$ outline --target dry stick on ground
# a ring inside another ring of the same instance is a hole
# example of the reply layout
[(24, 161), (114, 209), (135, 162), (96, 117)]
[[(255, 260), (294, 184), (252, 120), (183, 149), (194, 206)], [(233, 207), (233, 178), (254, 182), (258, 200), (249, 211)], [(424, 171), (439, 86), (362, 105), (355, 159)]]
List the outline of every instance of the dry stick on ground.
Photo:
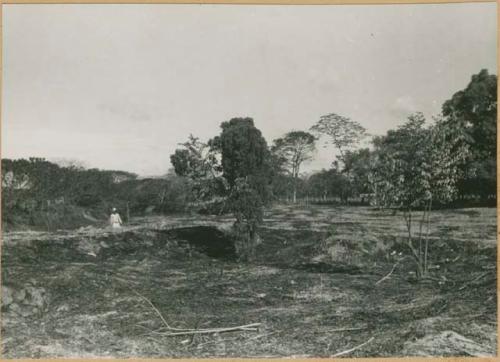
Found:
[(164, 336), (177, 336), (184, 335), (205, 334), (216, 333), (234, 331), (255, 331), (257, 327), (261, 325), (261, 323), (253, 323), (245, 325), (231, 327), (227, 327), (204, 329), (190, 329), (174, 328), (169, 325), (164, 318), (160, 311), (155, 307), (151, 301), (136, 291), (131, 289), (133, 292), (147, 302), (159, 317), (167, 329), (171, 331), (177, 331), (175, 332), (163, 332), (165, 333), (151, 331), (151, 333)]
[(399, 263), (407, 258), (408, 257), (404, 257), (400, 259), (393, 265), (393, 266), (390, 272), (382, 278), (375, 283), (376, 286), (386, 279), (390, 277), (395, 270), (395, 269)]
[(462, 290), (466, 288), (468, 285), (472, 284), (478, 280), (482, 278), (488, 274), (488, 272), (487, 272), (480, 274), (480, 275), (472, 280), (467, 282), (461, 287), (457, 290)]
[(175, 328), (170, 326), (161, 313), (153, 304), (151, 301), (141, 294), (133, 289), (129, 286), (129, 289), (135, 294), (148, 303), (153, 310), (160, 318), (162, 322), (167, 330), (176, 331), (183, 331), (181, 332), (190, 331), (195, 331), (196, 329)]
[(192, 329), (194, 328), (179, 329), (169, 330), (165, 331), (166, 328), (163, 327), (156, 330), (150, 330), (151, 333), (155, 333), (161, 335), (163, 335), (171, 333), (171, 331), (178, 332), (184, 332), (205, 331), (209, 331), (212, 333), (216, 333), (220, 331), (224, 332), (226, 329), (231, 328), (229, 329), (237, 328), (241, 330), (255, 331), (260, 324), (261, 323), (253, 323), (253, 324), (238, 326), (230, 327), (210, 328), (206, 328)]
[(137, 295), (141, 298), (148, 303), (155, 312), (160, 318), (163, 324), (170, 330), (177, 330), (176, 328), (172, 328), (166, 321), (163, 316), (157, 308), (153, 305), (151, 301), (136, 291), (132, 289), (131, 289), (133, 293)]
[(357, 346), (345, 351), (339, 352), (331, 356), (332, 357), (338, 357), (343, 355), (348, 354), (358, 349), (359, 349), (368, 344), (374, 340), (374, 337), (371, 337), (369, 340)]
[(331, 332), (337, 332), (348, 331), (363, 330), (367, 328), (368, 327), (348, 327), (344, 328), (340, 328), (331, 330), (328, 331)]
[(167, 332), (163, 333), (157, 332), (154, 334), (165, 336), (176, 336), (185, 335), (204, 334), (208, 334), (225, 332), (238, 331), (254, 331), (258, 330), (254, 327), (260, 326), (260, 323), (251, 323), (253, 324), (223, 328), (206, 329), (192, 330), (187, 330), (179, 332)]
[(135, 324), (135, 326), (142, 328), (148, 332), (141, 335), (149, 335), (154, 332), (158, 332), (162, 329), (159, 329), (155, 331), (147, 327), (140, 324)]

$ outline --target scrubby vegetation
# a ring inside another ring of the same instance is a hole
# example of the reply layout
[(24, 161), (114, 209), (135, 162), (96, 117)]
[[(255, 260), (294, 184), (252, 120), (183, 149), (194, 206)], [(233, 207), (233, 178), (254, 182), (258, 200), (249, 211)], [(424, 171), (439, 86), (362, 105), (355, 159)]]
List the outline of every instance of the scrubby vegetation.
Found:
[(89, 225), (102, 225), (107, 219), (111, 207), (117, 207), (127, 221), (127, 217), (155, 213), (185, 212), (189, 201), (188, 186), (184, 179), (173, 174), (155, 178), (138, 178), (137, 175), (121, 171), (110, 171), (69, 166), (60, 166), (41, 158), (32, 158), (18, 160), (2, 159), (2, 223), (4, 230), (34, 229), (49, 231), (72, 228)]

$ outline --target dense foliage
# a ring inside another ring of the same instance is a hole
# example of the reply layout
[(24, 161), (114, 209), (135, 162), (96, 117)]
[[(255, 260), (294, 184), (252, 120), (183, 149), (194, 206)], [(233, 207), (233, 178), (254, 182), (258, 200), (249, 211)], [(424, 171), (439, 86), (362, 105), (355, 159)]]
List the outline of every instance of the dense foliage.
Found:
[(2, 221), (5, 228), (29, 226), (47, 229), (75, 227), (91, 223), (104, 223), (111, 208), (116, 206), (125, 219), (130, 215), (141, 215), (149, 211), (172, 212), (185, 210), (188, 197), (187, 186), (184, 179), (174, 175), (153, 179), (138, 179), (136, 174), (120, 171), (111, 171), (68, 166), (63, 167), (41, 158), (13, 159), (2, 159)]
[(459, 195), (462, 199), (478, 196), (485, 200), (493, 200), (496, 194), (496, 147), (497, 125), (497, 76), (490, 73), (486, 70), (482, 70), (477, 74), (472, 76), (471, 81), (465, 89), (456, 93), (447, 101), (443, 104), (442, 111), (444, 117), (443, 122), (445, 126), (459, 130), (462, 134), (463, 141), (471, 151), (461, 167), (464, 172), (464, 176), (459, 182)]
[(240, 241), (237, 246), (240, 257), (247, 259), (253, 258), (256, 245), (259, 240), (258, 227), (263, 217), (263, 208), (268, 202), (270, 198), (269, 184), (270, 180), (270, 154), (265, 140), (260, 131), (255, 126), (252, 118), (234, 118), (227, 122), (222, 122), (221, 127), (222, 131), (220, 135), (211, 141), (212, 147), (220, 151), (223, 176), (228, 183), (228, 204), (236, 219), (234, 229)]

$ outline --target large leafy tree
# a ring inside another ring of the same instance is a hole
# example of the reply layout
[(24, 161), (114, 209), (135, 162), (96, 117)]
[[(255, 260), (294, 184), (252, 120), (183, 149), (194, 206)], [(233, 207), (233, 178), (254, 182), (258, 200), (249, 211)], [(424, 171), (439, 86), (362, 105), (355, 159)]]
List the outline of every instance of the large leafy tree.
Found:
[(229, 121), (221, 123), (221, 127), (222, 131), (220, 135), (211, 140), (209, 143), (212, 149), (221, 153), (221, 163), (223, 176), (228, 182), (231, 187), (235, 185), (238, 178), (250, 178), (257, 179), (259, 175), (264, 174), (269, 171), (269, 165), (268, 161), (270, 156), (266, 141), (262, 135), (260, 130), (255, 127), (254, 122), (252, 118), (234, 118)]
[(222, 173), (229, 186), (229, 192), (228, 199), (230, 207), (234, 214), (236, 219), (234, 227), (239, 238), (238, 249), (241, 259), (252, 259), (259, 239), (258, 228), (263, 218), (263, 207), (270, 199), (270, 186), (271, 170), (270, 163), (272, 159), (266, 142), (260, 131), (255, 126), (252, 118), (234, 118), (221, 124), (222, 133), (209, 142), (213, 150), (220, 151), (221, 157)]
[(296, 203), (298, 180), (301, 166), (304, 161), (310, 160), (315, 149), (315, 142), (316, 138), (310, 133), (302, 131), (291, 131), (284, 136), (275, 140), (271, 150), (277, 158), (283, 160), (283, 164), (286, 168), (289, 174), (292, 176), (293, 182), (292, 186), (293, 190), (293, 202)]
[(218, 195), (224, 197), (224, 207), (232, 211), (236, 219), (234, 226), (238, 239), (237, 248), (241, 259), (250, 259), (254, 256), (255, 248), (259, 240), (258, 227), (263, 217), (263, 207), (270, 199), (270, 179), (272, 175), (271, 166), (275, 160), (270, 153), (265, 140), (260, 131), (255, 126), (252, 118), (234, 118), (221, 124), (221, 133), (206, 143), (201, 142), (198, 138), (191, 136), (187, 142), (171, 156), (171, 161), (177, 174), (189, 178), (199, 190), (195, 195), (197, 199), (213, 197)]
[(357, 122), (343, 116), (333, 113), (319, 117), (321, 118), (316, 124), (311, 127), (311, 131), (318, 134), (318, 135), (325, 136), (327, 143), (334, 145), (339, 152), (339, 157), (340, 161), (344, 162), (345, 155), (347, 150), (351, 149), (367, 136), (366, 129)]
[[(345, 167), (349, 151), (353, 150), (367, 135), (366, 129), (361, 124), (346, 117), (333, 113), (331, 113), (320, 117), (320, 119), (316, 124), (311, 127), (311, 131), (325, 138), (327, 143), (333, 145), (339, 153), (333, 166), (338, 169), (342, 169), (342, 164), (344, 167), (343, 171), (350, 183), (353, 183), (352, 176), (350, 169)], [(347, 192), (345, 195), (346, 197), (344, 201), (347, 203), (347, 196), (352, 192)]]
[(443, 123), (447, 126), (461, 131), (463, 135), (463, 141), (470, 149), (469, 155), (462, 166), (464, 177), (459, 184), (460, 195), (480, 195), (483, 199), (496, 195), (496, 146), (497, 124), (497, 76), (484, 69), (472, 76), (471, 80), (465, 89), (457, 92), (443, 104), (442, 111), (444, 118)]

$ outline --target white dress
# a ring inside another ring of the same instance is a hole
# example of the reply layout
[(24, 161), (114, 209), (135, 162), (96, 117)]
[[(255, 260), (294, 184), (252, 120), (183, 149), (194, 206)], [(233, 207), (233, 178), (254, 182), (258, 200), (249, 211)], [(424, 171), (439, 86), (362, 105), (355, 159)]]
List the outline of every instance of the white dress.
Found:
[(120, 228), (122, 223), (122, 221), (119, 214), (118, 213), (114, 213), (110, 215), (110, 224), (112, 228)]

